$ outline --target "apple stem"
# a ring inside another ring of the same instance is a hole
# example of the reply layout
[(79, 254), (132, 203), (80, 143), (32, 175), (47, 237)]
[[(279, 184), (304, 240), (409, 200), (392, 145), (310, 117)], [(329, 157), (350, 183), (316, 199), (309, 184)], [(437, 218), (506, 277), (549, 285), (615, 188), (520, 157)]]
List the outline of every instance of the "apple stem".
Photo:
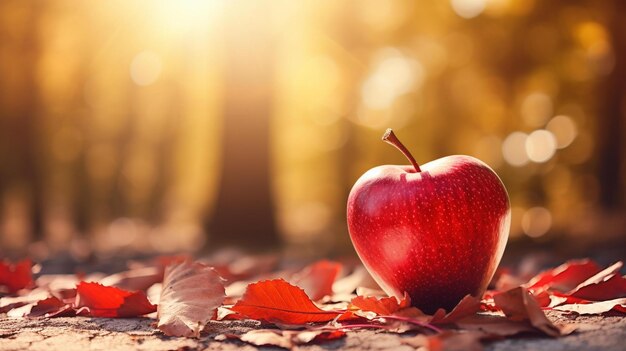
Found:
[(404, 156), (408, 159), (415, 169), (417, 173), (421, 172), (419, 165), (411, 154), (408, 150), (400, 141), (395, 134), (391, 128), (388, 128), (382, 137), (383, 141), (395, 147), (402, 152)]

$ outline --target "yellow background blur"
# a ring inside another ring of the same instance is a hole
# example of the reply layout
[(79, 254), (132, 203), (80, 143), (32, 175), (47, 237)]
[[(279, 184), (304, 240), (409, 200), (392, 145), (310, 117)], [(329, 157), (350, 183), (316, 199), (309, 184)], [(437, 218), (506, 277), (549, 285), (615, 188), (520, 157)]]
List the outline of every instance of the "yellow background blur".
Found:
[(28, 252), (37, 257), (68, 251), (78, 256), (91, 252), (195, 250), (220, 244), (248, 247), (283, 245), (303, 254), (318, 255), (351, 252), (345, 221), (345, 202), (351, 186), (362, 173), (375, 165), (407, 163), (400, 153), (379, 141), (384, 129), (392, 127), (421, 164), (449, 154), (470, 154), (494, 167), (510, 191), (513, 210), (511, 245), (527, 242), (568, 245), (623, 242), (626, 229), (626, 144), (625, 140), (626, 30), (623, 1), (452, 0), (448, 1), (234, 1), (216, 0), (142, 1), (9, 0), (0, 2), (0, 249), (3, 254)]

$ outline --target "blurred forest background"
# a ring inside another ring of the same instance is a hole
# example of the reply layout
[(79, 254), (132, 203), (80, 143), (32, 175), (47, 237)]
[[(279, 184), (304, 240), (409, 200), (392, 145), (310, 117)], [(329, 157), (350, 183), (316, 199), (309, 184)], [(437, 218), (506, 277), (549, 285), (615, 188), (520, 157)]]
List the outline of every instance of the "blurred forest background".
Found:
[(213, 0), (143, 1), (3, 0), (0, 4), (0, 253), (4, 256), (29, 254), (37, 260), (68, 252), (78, 259), (96, 253), (195, 251), (231, 245), (256, 249), (282, 247), (294, 255), (339, 255), (352, 252), (345, 222), (345, 205), (348, 191), (361, 174), (375, 165), (407, 163), (401, 154), (379, 140), (385, 128), (392, 127), (421, 164), (449, 154), (472, 154), (495, 168), (510, 192), (513, 214), (509, 250), (526, 247), (558, 248), (576, 254), (597, 246), (623, 250), (626, 239), (626, 1), (451, 0), (447, 1), (268, 1)]

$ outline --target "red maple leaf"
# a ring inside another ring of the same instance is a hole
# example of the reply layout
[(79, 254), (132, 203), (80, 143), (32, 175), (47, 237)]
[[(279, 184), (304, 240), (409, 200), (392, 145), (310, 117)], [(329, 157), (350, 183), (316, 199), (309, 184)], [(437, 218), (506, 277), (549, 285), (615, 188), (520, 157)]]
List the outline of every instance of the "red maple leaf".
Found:
[(281, 279), (262, 281), (248, 285), (244, 295), (232, 308), (232, 310), (247, 318), (289, 324), (299, 325), (314, 322), (326, 322), (332, 320), (341, 313), (337, 311), (324, 311), (315, 305), (302, 289), (292, 285)]
[(144, 293), (140, 291), (134, 292), (127, 291), (114, 287), (108, 287), (97, 283), (89, 282), (82, 282), (77, 285), (77, 292), (75, 306), (78, 309), (77, 314), (95, 317), (135, 317), (151, 313), (156, 311), (156, 306), (150, 303)]
[(589, 259), (569, 261), (555, 268), (547, 270), (537, 275), (523, 286), (532, 291), (547, 289), (556, 290), (562, 292), (566, 292), (573, 289), (581, 283), (598, 273), (602, 270), (598, 264)]
[(33, 286), (32, 271), (31, 273), (32, 262), (28, 259), (24, 259), (16, 263), (12, 263), (6, 260), (0, 260), (0, 287), (5, 286), (8, 292), (12, 294), (22, 289)]
[(404, 298), (400, 302), (394, 297), (382, 297), (382, 298), (358, 296), (352, 299), (349, 306), (349, 309), (359, 309), (363, 311), (370, 311), (382, 316), (390, 315), (399, 310), (410, 306), (410, 298), (405, 294)]
[(619, 298), (626, 297), (626, 279), (620, 275), (620, 270), (624, 264), (620, 261), (612, 265), (581, 283), (571, 291), (566, 294), (576, 298), (596, 301), (609, 300)]

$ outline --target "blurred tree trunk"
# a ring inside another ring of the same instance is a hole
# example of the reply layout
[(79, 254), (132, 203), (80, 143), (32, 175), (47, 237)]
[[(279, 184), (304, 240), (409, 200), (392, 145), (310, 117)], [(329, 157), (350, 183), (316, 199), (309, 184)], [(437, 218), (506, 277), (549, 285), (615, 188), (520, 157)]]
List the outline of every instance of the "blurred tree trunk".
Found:
[[(4, 155), (0, 155), (1, 169), (0, 177), (4, 184), (0, 184), (4, 193), (0, 195), (0, 201), (9, 189), (15, 190), (24, 195), (27, 202), (30, 218), (30, 232), (37, 238), (41, 238), (42, 230), (43, 197), (40, 146), (38, 115), (40, 111), (40, 101), (36, 83), (37, 63), (39, 51), (39, 20), (40, 14), (43, 10), (39, 4), (23, 5), (19, 3), (10, 3), (2, 5), (8, 8), (7, 15), (21, 16), (24, 22), (30, 24), (16, 30), (12, 28), (2, 28), (2, 30), (12, 29), (14, 35), (2, 34), (2, 38), (7, 38), (3, 50), (8, 50), (9, 54), (4, 56), (10, 60), (3, 71), (3, 77), (8, 76), (13, 78), (0, 85), (2, 97), (0, 101), (0, 112), (1, 116), (0, 133)], [(0, 7), (0, 12), (4, 12), (2, 7)]]
[(174, 171), (170, 164), (174, 157), (175, 146), (180, 142), (180, 126), (178, 122), (181, 118), (180, 112), (182, 108), (180, 104), (182, 92), (180, 85), (176, 85), (172, 93), (173, 97), (169, 105), (164, 128), (161, 137), (156, 145), (156, 150), (160, 156), (157, 160), (156, 169), (156, 180), (150, 198), (148, 206), (148, 217), (153, 223), (157, 223), (165, 217), (164, 205), (167, 200), (167, 189), (173, 185)]
[(615, 59), (615, 65), (612, 72), (607, 78), (603, 96), (605, 100), (601, 102), (597, 137), (598, 157), (598, 172), (600, 188), (600, 203), (605, 209), (612, 210), (617, 209), (624, 205), (624, 185), (622, 172), (624, 171), (624, 142), (621, 136), (624, 131), (624, 119), (626, 115), (626, 24), (623, 17), (626, 12), (626, 2), (619, 0), (614, 0), (610, 9), (611, 16), (609, 27)]
[(270, 10), (266, 4), (257, 4), (253, 2), (231, 1), (226, 6), (225, 68), (224, 115), (222, 123), (221, 178), (213, 217), (208, 226), (210, 237), (209, 243), (211, 247), (229, 245), (260, 249), (274, 247), (280, 242), (275, 226), (273, 197), (270, 186), (270, 123), (273, 82), (273, 42), (271, 32)]

